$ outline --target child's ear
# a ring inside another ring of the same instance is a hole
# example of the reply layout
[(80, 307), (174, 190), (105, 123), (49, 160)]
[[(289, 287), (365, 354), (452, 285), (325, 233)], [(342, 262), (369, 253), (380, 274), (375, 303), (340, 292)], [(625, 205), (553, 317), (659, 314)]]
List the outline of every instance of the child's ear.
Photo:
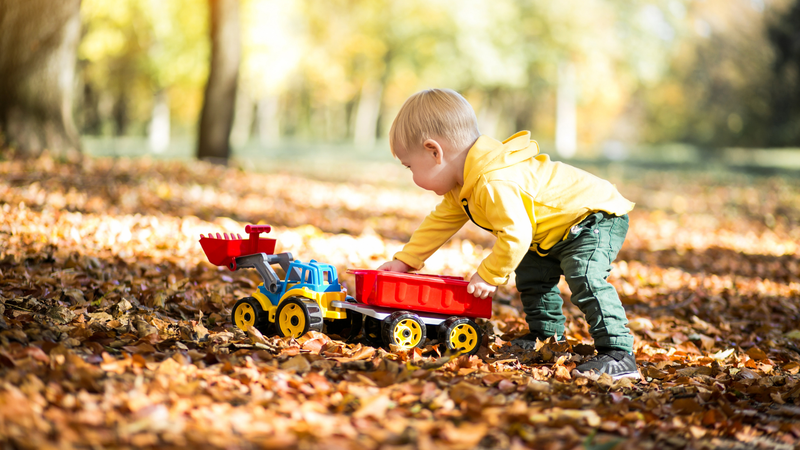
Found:
[(423, 147), (427, 154), (431, 156), (435, 159), (437, 164), (441, 163), (444, 157), (442, 148), (440, 144), (436, 140), (432, 139), (428, 139), (423, 142)]

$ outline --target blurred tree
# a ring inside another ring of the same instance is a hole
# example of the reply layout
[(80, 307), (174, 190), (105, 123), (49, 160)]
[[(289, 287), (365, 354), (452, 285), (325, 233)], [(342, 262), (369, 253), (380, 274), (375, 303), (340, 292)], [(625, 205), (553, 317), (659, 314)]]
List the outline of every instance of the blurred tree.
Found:
[(690, 2), (676, 32), (675, 44), (669, 49), (669, 69), (662, 77), (642, 86), (635, 98), (642, 125), (642, 141), (650, 143), (671, 142), (683, 142), (709, 148), (730, 146), (747, 147), (767, 145), (770, 119), (770, 86), (774, 79), (771, 68), (773, 53), (767, 38), (765, 17), (768, 5), (763, 2), (747, 0), (709, 0), (701, 2)]
[(297, 65), (296, 82), (288, 86), (284, 96), (284, 133), (342, 141), (346, 139), (366, 148), (372, 146), (393, 118), (393, 114), (408, 94), (419, 87), (422, 79), (429, 86), (442, 85), (440, 78), (450, 79), (448, 86), (458, 88), (462, 86), (458, 77), (441, 76), (458, 74), (457, 66), (452, 65), (456, 32), (453, 19), (443, 2), (368, 0), (336, 0), (328, 2), (303, 1), (299, 3), (304, 24), (304, 56)]
[[(204, 119), (212, 125), (195, 129), (206, 115), (229, 114), (214, 98), (236, 102), (234, 145), (245, 145), (254, 130), (265, 144), (284, 139), (361, 143), (367, 148), (384, 135), (402, 102), (416, 90), (442, 85), (462, 92), (475, 107), (482, 132), (500, 138), (520, 129), (530, 129), (549, 151), (556, 136), (558, 103), (562, 104), (562, 136), (583, 152), (608, 145), (681, 141), (700, 146), (754, 146), (776, 143), (799, 128), (786, 112), (797, 103), (797, 71), (790, 36), (797, 28), (791, 14), (781, 15), (774, 25), (773, 46), (765, 29), (769, 15), (798, 0), (560, 0), (409, 0), (401, 2), (386, 0), (239, 0), (242, 55), (238, 83), (233, 70), (221, 71), (225, 59), (239, 54), (224, 42), (209, 65), (209, 15), (221, 28), (226, 18), (198, 7), (198, 0), (83, 0), (84, 36), (80, 48), (83, 102), (77, 117), (84, 133), (143, 135), (148, 123), (165, 134), (213, 134), (223, 149), (228, 149), (228, 118)], [(771, 64), (780, 47), (786, 50), (781, 63)], [(222, 77), (227, 88), (215, 91), (212, 86)], [(207, 106), (199, 121), (207, 79)], [(224, 160), (230, 150), (222, 150), (218, 157)], [(239, 83), (235, 98), (230, 90)]]
[(775, 57), (774, 68), (776, 80), (772, 88), (772, 132), (769, 139), (769, 144), (800, 146), (800, 0), (796, 0), (787, 12), (778, 15), (769, 28), (769, 36), (775, 50)]
[(239, 0), (210, 0), (211, 36), (211, 51), (210, 68), (200, 120), (197, 155), (199, 159), (206, 160), (221, 164), (226, 164), (230, 155), (230, 137), (233, 123), (241, 50), (241, 43), (239, 9)]
[(165, 117), (176, 124), (170, 128), (180, 133), (194, 133), (202, 103), (203, 89), (208, 74), (208, 7), (198, 7), (198, 0), (168, 0), (155, 2), (150, 0), (82, 0), (83, 35), (79, 48), (79, 62), (80, 94), (76, 116), (81, 133), (92, 135), (140, 135), (152, 130), (153, 117)]
[(241, 17), (243, 33), (242, 56), (237, 95), (237, 110), (231, 140), (234, 145), (244, 145), (251, 136), (254, 131), (262, 144), (279, 141), (284, 123), (285, 108), (281, 104), (289, 87), (297, 77), (297, 69), (299, 62), (307, 53), (304, 21), (299, 10), (299, 2), (291, 2), (283, 0), (244, 0), (241, 5)]
[(80, 0), (61, 0), (54, 2), (47, 0), (0, 0), (0, 147), (10, 146), (16, 148), (23, 156), (36, 156), (46, 149), (56, 155), (72, 158), (77, 157), (80, 151), (78, 134), (75, 128), (72, 115), (76, 54), (80, 33)]

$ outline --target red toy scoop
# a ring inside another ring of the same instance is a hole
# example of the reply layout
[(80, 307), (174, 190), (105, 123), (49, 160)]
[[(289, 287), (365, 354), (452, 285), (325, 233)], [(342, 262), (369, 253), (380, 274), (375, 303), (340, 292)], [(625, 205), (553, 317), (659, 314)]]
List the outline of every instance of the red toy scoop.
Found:
[(249, 234), (249, 238), (243, 239), (242, 236), (224, 233), (222, 236), (217, 232), (215, 237), (210, 234), (206, 236), (201, 235), (199, 241), (209, 261), (213, 264), (219, 266), (225, 266), (232, 270), (236, 269), (235, 258), (240, 256), (260, 253), (273, 254), (276, 243), (276, 239), (264, 238), (258, 238), (260, 233), (269, 233), (272, 227), (268, 225), (246, 225), (245, 232)]

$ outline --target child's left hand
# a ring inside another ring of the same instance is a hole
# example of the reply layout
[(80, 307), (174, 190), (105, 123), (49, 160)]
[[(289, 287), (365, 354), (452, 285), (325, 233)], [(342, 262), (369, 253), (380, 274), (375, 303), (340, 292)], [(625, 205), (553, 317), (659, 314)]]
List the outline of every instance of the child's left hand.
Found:
[(481, 277), (480, 277), (477, 272), (471, 276), (469, 284), (467, 288), (467, 292), (477, 297), (484, 299), (491, 295), (496, 291), (497, 287), (488, 283)]

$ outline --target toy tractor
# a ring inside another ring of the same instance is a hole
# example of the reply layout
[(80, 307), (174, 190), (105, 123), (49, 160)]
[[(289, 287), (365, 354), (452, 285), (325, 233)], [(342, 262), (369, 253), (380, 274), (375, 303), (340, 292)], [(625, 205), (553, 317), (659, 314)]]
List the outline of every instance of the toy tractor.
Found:
[[(299, 337), (311, 330), (337, 335), (347, 340), (354, 340), (362, 330), (367, 341), (376, 346), (393, 344), (404, 348), (423, 347), (427, 338), (437, 339), (449, 349), (475, 354), (480, 348), (482, 332), (473, 319), (491, 317), (491, 298), (477, 299), (466, 292), (467, 282), (459, 277), (399, 273), (373, 270), (350, 270), (356, 277), (355, 299), (339, 283), (336, 269), (331, 265), (312, 260), (306, 263), (294, 260), (290, 253), (273, 254), (276, 240), (257, 237), (261, 233), (270, 231), (272, 227), (247, 225), (245, 231), (250, 235), (249, 239), (231, 235), (201, 237), (200, 242), (210, 262), (231, 269), (254, 268), (264, 281), (252, 295), (236, 301), (231, 314), (232, 323), (246, 332), (252, 326), (271, 334), (273, 328), (281, 336)], [(286, 274), (282, 281), (271, 267), (277, 263)]]
[[(273, 328), (281, 336), (299, 337), (311, 330), (322, 332), (326, 319), (339, 321), (334, 327), (339, 335), (347, 327), (360, 332), (361, 321), (355, 322), (351, 328), (342, 322), (362, 319), (356, 314), (348, 315), (343, 309), (332, 306), (332, 302), (344, 302), (353, 301), (339, 283), (336, 270), (333, 266), (312, 260), (308, 262), (295, 261), (291, 253), (272, 254), (276, 241), (257, 237), (262, 232), (269, 232), (272, 227), (248, 225), (245, 230), (250, 236), (249, 240), (231, 236), (201, 236), (200, 242), (210, 262), (216, 265), (225, 265), (231, 270), (242, 268), (254, 268), (264, 281), (251, 296), (238, 300), (233, 308), (231, 318), (233, 323), (242, 330), (255, 327), (266, 332)], [(272, 264), (279, 264), (285, 273), (285, 277), (282, 281), (272, 268)]]

